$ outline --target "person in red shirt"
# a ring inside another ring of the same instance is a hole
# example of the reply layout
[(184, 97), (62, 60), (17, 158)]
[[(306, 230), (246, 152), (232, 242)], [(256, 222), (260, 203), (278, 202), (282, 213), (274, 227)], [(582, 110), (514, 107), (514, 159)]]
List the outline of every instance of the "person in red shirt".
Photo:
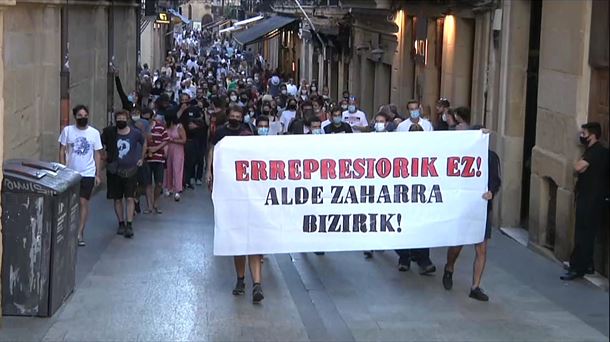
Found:
[(169, 138), (165, 125), (158, 118), (154, 118), (151, 122), (150, 127), (150, 133), (148, 136), (148, 146), (146, 160), (149, 166), (151, 179), (146, 188), (146, 196), (149, 210), (153, 209), (155, 213), (160, 214), (162, 213), (159, 207), (159, 199), (163, 190), (163, 180), (165, 168), (166, 154), (166, 150)]

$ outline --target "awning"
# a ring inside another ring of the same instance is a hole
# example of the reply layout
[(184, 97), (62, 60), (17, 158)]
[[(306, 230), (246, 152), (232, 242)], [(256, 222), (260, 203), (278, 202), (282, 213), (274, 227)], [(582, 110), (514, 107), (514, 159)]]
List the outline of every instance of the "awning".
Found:
[(214, 22), (206, 24), (207, 25), (202, 25), (202, 30), (210, 29), (214, 27), (221, 26), (231, 22), (231, 20), (229, 19), (221, 19)]
[(187, 24), (187, 25), (191, 23), (191, 20), (190, 20), (186, 17), (181, 14), (177, 11), (175, 10), (170, 8), (169, 10), (168, 8), (168, 12), (174, 16), (178, 17), (183, 23)]
[(261, 21), (244, 31), (234, 34), (233, 38), (237, 43), (243, 47), (262, 39), (269, 38), (275, 35), (278, 30), (298, 20), (297, 18), (281, 16), (275, 16)]

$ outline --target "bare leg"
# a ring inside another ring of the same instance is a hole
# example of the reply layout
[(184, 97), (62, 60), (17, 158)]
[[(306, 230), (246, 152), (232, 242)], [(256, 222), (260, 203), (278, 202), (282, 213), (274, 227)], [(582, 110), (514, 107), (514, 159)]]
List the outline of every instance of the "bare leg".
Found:
[(154, 188), (152, 184), (146, 186), (146, 191), (147, 209), (149, 210), (153, 210), (155, 198), (154, 192)]
[(250, 271), (252, 277), (253, 283), (261, 283), (261, 274), (262, 262), (261, 264), (262, 255), (251, 255), (247, 257), (249, 258), (248, 259)]
[(135, 203), (135, 199), (133, 198), (127, 198), (127, 222), (133, 222), (134, 213)]
[(117, 216), (118, 222), (124, 222), (124, 214), (123, 199), (119, 199), (114, 201), (114, 208), (116, 216)]
[(78, 235), (79, 239), (83, 239), (85, 225), (88, 217), (89, 207), (89, 200), (86, 199), (81, 197), (80, 200), (80, 221)]
[(482, 275), (484, 271), (486, 262), (487, 240), (485, 240), (479, 244), (475, 244), (475, 259), (473, 265), (473, 280), (472, 278), (473, 283), (472, 288), (474, 289), (480, 286)]
[(234, 262), (235, 268), (238, 278), (244, 278), (245, 274), (245, 270), (246, 256), (234, 256)]
[(154, 198), (153, 207), (155, 208), (159, 208), (159, 204), (158, 202), (160, 197), (163, 192), (163, 185), (164, 184), (160, 183), (156, 185), (154, 191)]
[(453, 246), (448, 248), (447, 253), (447, 262), (445, 266), (445, 270), (451, 272), (455, 271), (454, 270), (454, 266), (457, 259), (458, 258), (463, 246)]

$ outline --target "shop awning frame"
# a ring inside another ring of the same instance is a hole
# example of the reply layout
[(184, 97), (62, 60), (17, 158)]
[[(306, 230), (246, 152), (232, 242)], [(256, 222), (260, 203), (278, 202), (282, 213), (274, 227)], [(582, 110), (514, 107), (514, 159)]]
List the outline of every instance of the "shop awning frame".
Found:
[(274, 16), (260, 21), (251, 27), (243, 31), (234, 34), (233, 38), (236, 43), (243, 47), (265, 39), (271, 38), (279, 33), (279, 30), (299, 20), (299, 18), (283, 16)]
[(181, 14), (177, 11), (173, 9), (169, 8), (171, 9), (168, 9), (168, 12), (174, 16), (179, 18), (183, 23), (188, 25), (189, 24), (191, 23), (191, 20)]

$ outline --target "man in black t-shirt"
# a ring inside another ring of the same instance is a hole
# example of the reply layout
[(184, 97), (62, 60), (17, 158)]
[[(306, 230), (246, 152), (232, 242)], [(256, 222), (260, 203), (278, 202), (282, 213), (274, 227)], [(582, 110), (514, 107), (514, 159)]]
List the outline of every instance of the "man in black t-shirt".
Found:
[(189, 93), (182, 93), (180, 99), (181, 103), (177, 114), (183, 127), (186, 131), (187, 139), (185, 146), (184, 181), (183, 179), (184, 187), (192, 189), (193, 185), (191, 184), (192, 178), (196, 178), (195, 170), (195, 166), (199, 160), (203, 158), (203, 154), (205, 150), (205, 144), (207, 131), (207, 127), (200, 108), (196, 102), (192, 102)]
[[(218, 129), (212, 141), (208, 157), (207, 183), (209, 187), (212, 191), (213, 171), (213, 162), (214, 148), (224, 137), (231, 136), (237, 136), (252, 135), (251, 130), (243, 124), (243, 108), (237, 105), (234, 105), (229, 108), (228, 117), (228, 124)], [(262, 255), (252, 255), (248, 258), (253, 281), (253, 303), (259, 303), (264, 298), (262, 288), (260, 283), (261, 279), (261, 263)], [(246, 256), (234, 256), (234, 260), (237, 276), (237, 281), (235, 287), (232, 291), (233, 295), (241, 295), (245, 293), (245, 270)], [(267, 128), (268, 133), (268, 118), (264, 117), (260, 117), (257, 123), (258, 128)]]
[(596, 122), (591, 122), (581, 126), (580, 142), (586, 147), (582, 158), (575, 162), (574, 169), (578, 176), (576, 187), (576, 205), (574, 247), (570, 260), (570, 268), (567, 273), (560, 277), (563, 280), (572, 280), (583, 277), (589, 268), (593, 266), (593, 258), (595, 235), (602, 223), (604, 216), (607, 212), (609, 192), (609, 151), (598, 141), (601, 134), (601, 125)]
[(331, 112), (331, 123), (325, 126), (324, 129), (325, 134), (349, 133), (353, 133), (351, 126), (347, 123), (343, 121), (342, 108), (340, 107), (334, 107)]

